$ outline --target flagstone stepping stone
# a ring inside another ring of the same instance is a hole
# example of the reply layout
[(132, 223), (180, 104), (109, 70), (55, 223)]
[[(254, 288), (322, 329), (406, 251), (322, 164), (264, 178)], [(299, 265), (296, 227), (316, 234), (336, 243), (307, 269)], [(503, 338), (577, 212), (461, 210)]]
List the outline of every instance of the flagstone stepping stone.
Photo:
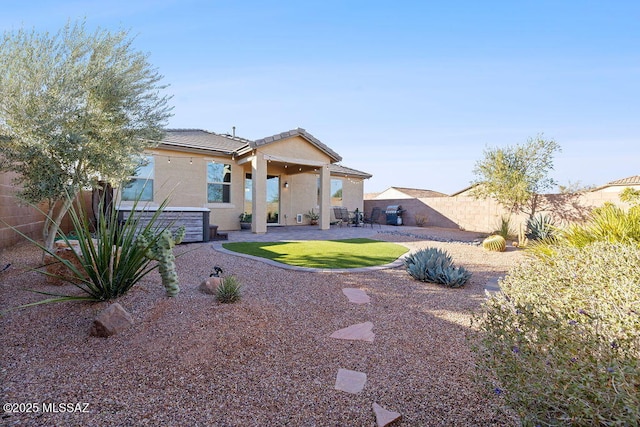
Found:
[(342, 291), (350, 302), (358, 304), (365, 304), (370, 302), (370, 298), (363, 290), (355, 288), (343, 288)]
[(373, 324), (372, 322), (363, 322), (365, 323), (356, 324), (336, 331), (330, 335), (331, 338), (349, 340), (360, 340), (370, 342), (374, 341), (375, 334), (372, 332)]
[(376, 403), (373, 403), (373, 410), (375, 414), (376, 418), (377, 427), (385, 427), (399, 419), (403, 416), (397, 412), (390, 411), (384, 408)]
[(356, 394), (363, 390), (365, 384), (367, 379), (367, 375), (361, 372), (340, 368), (338, 371), (336, 379), (335, 388), (337, 390), (344, 391), (349, 393)]

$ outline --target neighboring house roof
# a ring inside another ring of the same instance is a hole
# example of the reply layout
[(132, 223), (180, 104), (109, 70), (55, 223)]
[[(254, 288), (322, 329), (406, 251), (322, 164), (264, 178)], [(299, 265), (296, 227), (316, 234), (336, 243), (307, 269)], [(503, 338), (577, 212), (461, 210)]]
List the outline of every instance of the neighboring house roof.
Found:
[(473, 184), (460, 190), (450, 195), (450, 197), (453, 197), (458, 196), (469, 191), (478, 185), (480, 184)]
[(330, 172), (335, 175), (355, 176), (361, 178), (367, 179), (372, 177), (372, 175), (361, 171), (336, 164), (330, 164), (329, 167)]
[(226, 154), (231, 154), (248, 145), (250, 141), (242, 138), (234, 137), (227, 135), (223, 135), (199, 129), (167, 129), (161, 143), (162, 145), (188, 149), (214, 151)]
[(637, 175), (633, 176), (617, 180), (609, 182), (607, 185), (621, 185), (625, 186), (630, 185), (640, 185), (640, 175)]
[(391, 187), (410, 196), (415, 198), (438, 197), (446, 197), (446, 194), (435, 191), (424, 189), (420, 189), (400, 187)]
[(297, 136), (301, 136), (330, 157), (331, 157), (333, 162), (338, 162), (342, 160), (342, 157), (319, 140), (302, 128), (295, 129), (284, 132), (256, 140), (250, 143), (251, 148), (255, 148), (275, 142), (284, 139)]
[(632, 176), (612, 181), (602, 186), (596, 188), (591, 191), (596, 191), (604, 189), (610, 187), (617, 187), (636, 186), (640, 186), (640, 175)]
[(389, 196), (393, 196), (391, 198), (396, 198), (400, 195), (397, 193), (399, 193), (407, 197), (401, 197), (404, 198), (415, 198), (440, 197), (446, 197), (446, 194), (430, 190), (400, 187), (394, 187), (392, 186), (377, 195), (374, 199), (381, 199), (390, 198)]

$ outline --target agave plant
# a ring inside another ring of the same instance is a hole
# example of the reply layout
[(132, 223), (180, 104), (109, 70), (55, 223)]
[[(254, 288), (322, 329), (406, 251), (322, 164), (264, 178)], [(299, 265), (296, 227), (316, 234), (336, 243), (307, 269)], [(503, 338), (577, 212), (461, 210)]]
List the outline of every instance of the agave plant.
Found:
[(540, 214), (529, 219), (527, 223), (527, 230), (526, 237), (530, 240), (534, 241), (539, 240), (547, 240), (552, 239), (556, 236), (558, 228), (552, 216)]
[(415, 279), (421, 281), (442, 284), (448, 287), (456, 288), (464, 285), (471, 276), (471, 272), (467, 271), (464, 267), (455, 267), (451, 257), (447, 252), (436, 248), (426, 248), (411, 254), (404, 259), (404, 263), (408, 273)]

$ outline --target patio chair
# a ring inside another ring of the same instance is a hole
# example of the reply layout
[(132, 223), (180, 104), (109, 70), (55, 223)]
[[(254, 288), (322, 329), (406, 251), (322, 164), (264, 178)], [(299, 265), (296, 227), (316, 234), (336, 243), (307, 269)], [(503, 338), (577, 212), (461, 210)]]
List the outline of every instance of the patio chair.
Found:
[(365, 225), (369, 223), (373, 229), (373, 223), (377, 223), (381, 229), (381, 224), (380, 222), (382, 214), (382, 209), (378, 207), (374, 207), (371, 212), (370, 216), (366, 217), (366, 215), (363, 221)]
[(350, 224), (350, 220), (349, 215), (347, 208), (343, 207), (334, 207), (334, 215), (340, 227), (344, 224), (348, 225)]

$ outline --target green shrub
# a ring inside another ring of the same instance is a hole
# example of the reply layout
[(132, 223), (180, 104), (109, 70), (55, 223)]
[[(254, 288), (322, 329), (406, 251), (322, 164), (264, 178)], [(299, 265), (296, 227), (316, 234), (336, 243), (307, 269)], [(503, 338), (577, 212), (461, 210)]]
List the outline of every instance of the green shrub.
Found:
[(640, 244), (640, 208), (633, 207), (626, 211), (612, 204), (606, 204), (601, 207), (594, 209), (585, 222), (572, 224), (565, 228), (558, 229), (553, 237), (540, 240), (528, 246), (527, 250), (530, 254), (540, 257), (549, 257), (554, 255), (557, 247), (566, 246), (582, 248), (595, 242), (623, 243)]
[(582, 224), (574, 224), (569, 227), (561, 234), (561, 238), (569, 245), (577, 247), (583, 247), (596, 241), (617, 242), (625, 243), (632, 242), (640, 243), (640, 209), (636, 208), (631, 208), (626, 211), (612, 204), (605, 204), (604, 206), (594, 209), (589, 216), (586, 222)]
[(484, 316), (480, 319), (479, 345), (476, 349), (480, 377), (493, 382), (492, 386), (521, 417), (523, 425), (538, 425), (553, 426), (582, 425), (607, 426), (614, 425), (637, 426), (640, 415), (640, 252), (639, 246), (599, 242), (583, 248), (558, 247), (554, 256), (546, 259), (534, 259), (515, 268), (501, 283), (502, 293), (498, 293), (486, 300)]
[(241, 297), (241, 285), (238, 279), (234, 276), (228, 276), (223, 278), (220, 285), (218, 287), (216, 293), (216, 298), (219, 302), (224, 303), (233, 303), (239, 301)]
[(435, 248), (425, 248), (409, 255), (403, 260), (408, 273), (415, 279), (426, 282), (436, 283), (455, 288), (463, 286), (471, 276), (471, 272), (469, 272), (463, 267), (454, 267), (451, 256), (445, 251)]

